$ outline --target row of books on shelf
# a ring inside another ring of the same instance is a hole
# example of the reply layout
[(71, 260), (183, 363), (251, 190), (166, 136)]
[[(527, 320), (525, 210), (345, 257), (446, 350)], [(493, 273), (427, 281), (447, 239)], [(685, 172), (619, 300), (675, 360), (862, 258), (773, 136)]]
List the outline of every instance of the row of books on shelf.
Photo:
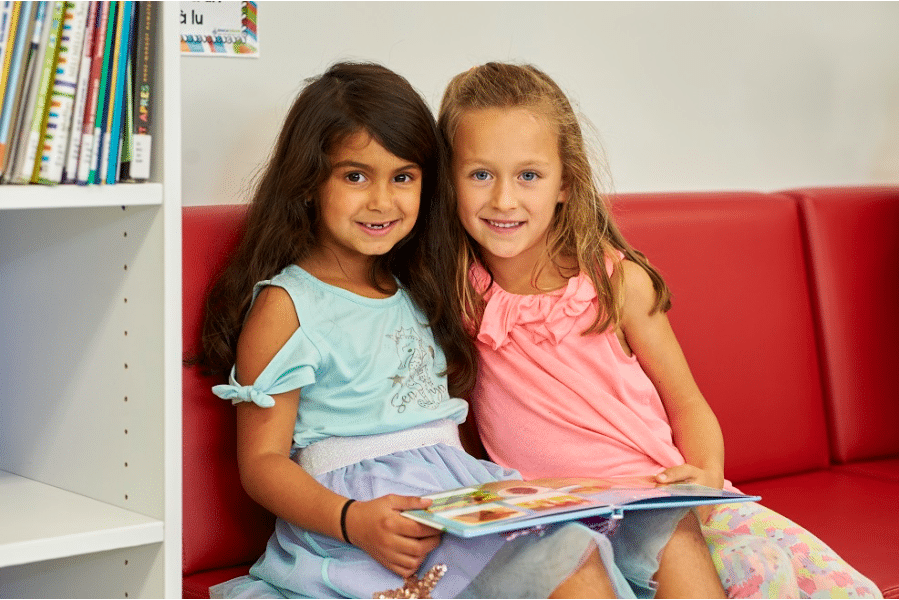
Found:
[(146, 180), (150, 177), (155, 11), (154, 1), (113, 1), (2, 1), (0, 5), (0, 177), (1, 184), (70, 184), (93, 185)]

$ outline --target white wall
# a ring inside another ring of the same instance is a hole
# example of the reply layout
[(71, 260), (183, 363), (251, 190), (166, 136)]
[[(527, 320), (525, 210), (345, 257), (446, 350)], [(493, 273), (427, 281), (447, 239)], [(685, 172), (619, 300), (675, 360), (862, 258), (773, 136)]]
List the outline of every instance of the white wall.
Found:
[(183, 200), (185, 204), (245, 202), (253, 173), (266, 158), (284, 115), (305, 78), (319, 73), (337, 59), (361, 59), (379, 62), (407, 77), (436, 109), (447, 79), (458, 72), (491, 59), (533, 63), (552, 75), (592, 122), (605, 149), (617, 191), (723, 190), (736, 189), (772, 190), (809, 185), (899, 183), (899, 2), (608, 3), (604, 2), (273, 2), (260, 0), (258, 24), (261, 57), (253, 59), (182, 57), (183, 123)]

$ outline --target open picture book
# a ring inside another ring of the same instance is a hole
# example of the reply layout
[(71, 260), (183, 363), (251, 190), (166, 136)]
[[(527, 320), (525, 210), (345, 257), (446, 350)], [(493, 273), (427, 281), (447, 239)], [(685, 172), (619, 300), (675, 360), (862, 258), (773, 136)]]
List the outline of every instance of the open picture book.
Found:
[(658, 484), (651, 477), (641, 478), (564, 478), (523, 481), (517, 480), (494, 482), (475, 487), (460, 488), (426, 496), (434, 501), (428, 509), (403, 511), (404, 516), (429, 526), (463, 537), (473, 537), (488, 534), (527, 529), (535, 526), (590, 517), (602, 517), (621, 518), (627, 511), (661, 508), (684, 507), (760, 500), (760, 496), (751, 496), (690, 483)]

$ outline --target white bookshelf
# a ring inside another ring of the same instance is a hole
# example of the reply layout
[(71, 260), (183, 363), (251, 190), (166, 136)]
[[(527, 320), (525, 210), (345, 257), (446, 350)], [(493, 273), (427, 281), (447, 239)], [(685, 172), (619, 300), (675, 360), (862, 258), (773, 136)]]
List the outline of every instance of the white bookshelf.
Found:
[(0, 442), (0, 597), (118, 598), (181, 597), (181, 264), (179, 3), (159, 3), (152, 182), (103, 186), (0, 186)]
[(105, 206), (128, 206), (159, 205), (163, 204), (163, 184), (151, 183), (122, 183), (112, 187), (96, 186), (63, 185), (52, 187), (36, 185), (5, 185), (0, 188), (0, 210), (31, 209), (37, 207), (44, 209), (69, 208), (85, 208)]

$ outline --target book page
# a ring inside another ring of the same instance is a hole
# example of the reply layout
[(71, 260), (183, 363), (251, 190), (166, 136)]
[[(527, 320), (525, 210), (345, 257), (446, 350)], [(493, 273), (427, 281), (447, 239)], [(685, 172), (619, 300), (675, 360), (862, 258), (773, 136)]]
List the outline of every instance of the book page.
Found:
[(439, 529), (467, 537), (489, 533), (527, 528), (536, 525), (595, 516), (620, 517), (622, 511), (754, 500), (759, 498), (693, 484), (659, 484), (649, 477), (641, 478), (569, 478), (494, 482), (475, 487), (462, 488), (425, 496), (434, 501), (427, 510), (405, 511), (405, 516)]

